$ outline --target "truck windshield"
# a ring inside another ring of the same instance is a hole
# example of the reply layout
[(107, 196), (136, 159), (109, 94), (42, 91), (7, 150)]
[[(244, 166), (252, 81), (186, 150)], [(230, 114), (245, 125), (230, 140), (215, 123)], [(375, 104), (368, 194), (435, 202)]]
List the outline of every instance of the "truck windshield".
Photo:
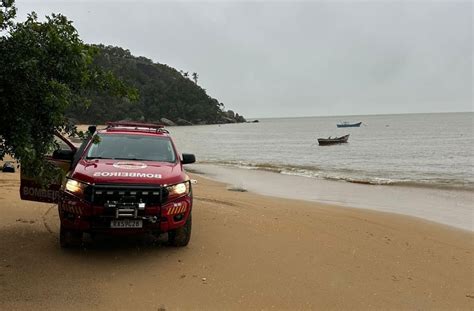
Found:
[(174, 149), (169, 138), (164, 137), (142, 136), (138, 135), (116, 134), (106, 135), (108, 134), (98, 134), (99, 138), (90, 146), (85, 159), (109, 159), (134, 160), (168, 162), (174, 163), (176, 160)]

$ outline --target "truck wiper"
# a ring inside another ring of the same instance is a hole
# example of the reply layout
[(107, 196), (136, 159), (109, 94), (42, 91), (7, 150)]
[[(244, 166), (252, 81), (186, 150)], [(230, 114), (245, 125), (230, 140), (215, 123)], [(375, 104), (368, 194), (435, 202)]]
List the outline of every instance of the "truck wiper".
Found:
[(94, 159), (115, 159), (113, 158), (107, 157), (93, 156), (91, 157), (86, 157), (87, 160)]

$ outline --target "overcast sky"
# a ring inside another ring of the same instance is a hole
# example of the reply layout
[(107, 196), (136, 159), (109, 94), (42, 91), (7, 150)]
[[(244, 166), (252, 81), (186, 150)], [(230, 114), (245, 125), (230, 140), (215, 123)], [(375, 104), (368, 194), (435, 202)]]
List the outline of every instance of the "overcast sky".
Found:
[(134, 55), (147, 57), (180, 70), (199, 73), (199, 84), (227, 107), (249, 117), (271, 117), (395, 113), (461, 111), (473, 111), (473, 31), (472, 27), (473, 5), (471, 1), (460, 2), (450, 1), (308, 1), (304, 2), (284, 1), (275, 2), (259, 1), (164, 2), (160, 1), (77, 1), (17, 0), (20, 21), (32, 10), (42, 16), (52, 13), (61, 13), (71, 19), (85, 42), (120, 46), (130, 50)]

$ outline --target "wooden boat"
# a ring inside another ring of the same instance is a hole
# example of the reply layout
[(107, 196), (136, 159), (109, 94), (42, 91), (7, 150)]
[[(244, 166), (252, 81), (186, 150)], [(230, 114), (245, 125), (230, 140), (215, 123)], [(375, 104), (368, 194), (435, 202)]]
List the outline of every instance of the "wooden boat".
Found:
[(363, 123), (361, 122), (355, 123), (343, 122), (338, 124), (337, 125), (338, 128), (351, 127), (361, 127), (359, 126)]
[(344, 136), (332, 138), (331, 137), (327, 138), (318, 138), (318, 141), (319, 145), (330, 145), (334, 144), (347, 143), (348, 139), (350, 135), (349, 134)]

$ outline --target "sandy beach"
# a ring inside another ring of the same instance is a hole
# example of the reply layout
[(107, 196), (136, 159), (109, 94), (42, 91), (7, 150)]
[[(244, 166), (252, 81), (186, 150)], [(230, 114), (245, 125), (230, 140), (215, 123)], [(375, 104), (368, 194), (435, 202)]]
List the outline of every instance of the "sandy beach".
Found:
[(469, 310), (474, 308), (474, 234), (470, 232), (406, 216), (259, 195), (249, 192), (229, 191), (225, 184), (194, 175), (198, 182), (194, 189), (193, 233), (190, 245), (185, 248), (171, 248), (149, 239), (102, 238), (87, 242), (84, 249), (62, 251), (58, 244), (58, 217), (55, 205), (22, 201), (19, 197), (19, 174), (0, 173), (0, 310), (7, 310), (212, 310), (370, 310)]

